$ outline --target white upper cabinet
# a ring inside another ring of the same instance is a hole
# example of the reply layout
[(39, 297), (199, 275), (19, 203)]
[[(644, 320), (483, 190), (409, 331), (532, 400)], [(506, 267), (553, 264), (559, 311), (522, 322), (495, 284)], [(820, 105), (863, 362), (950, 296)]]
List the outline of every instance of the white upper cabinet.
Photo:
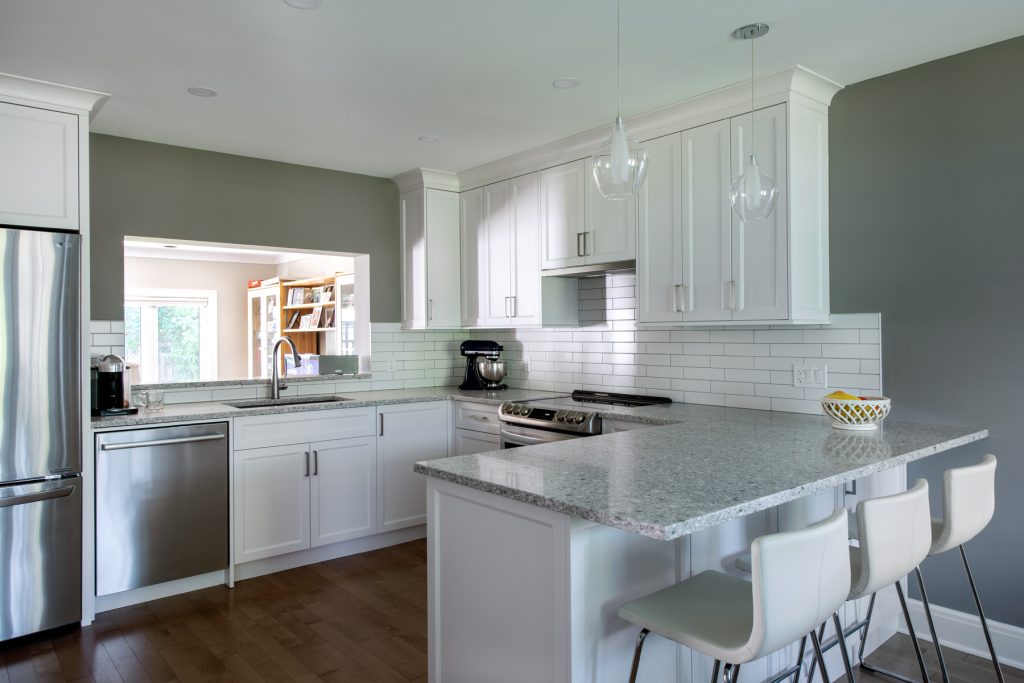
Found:
[(586, 264), (601, 264), (634, 260), (636, 256), (637, 202), (634, 198), (623, 200), (613, 200), (605, 198), (598, 189), (590, 171), (590, 158), (585, 163), (585, 193), (586, 197), (585, 218), (585, 230), (583, 240), (583, 248)]
[(585, 265), (583, 241), (585, 231), (585, 184), (587, 177), (585, 170), (585, 160), (582, 159), (541, 171), (540, 180), (542, 235), (542, 269), (547, 270)]
[(461, 197), (462, 253), (463, 260), (462, 321), (466, 327), (523, 327), (547, 324), (575, 324), (578, 320), (577, 282), (559, 279), (548, 284), (541, 278), (541, 214), (540, 173), (532, 173), (464, 192)]
[[(733, 320), (784, 320), (789, 316), (788, 295), (788, 198), (786, 152), (786, 105), (779, 105), (753, 112), (753, 137), (754, 151), (762, 171), (773, 176), (780, 195), (774, 211), (765, 219), (743, 222), (732, 211), (732, 278), (734, 285)], [(751, 153), (751, 119), (749, 115), (731, 119), (732, 177), (737, 178), (745, 167)]]
[(753, 142), (761, 170), (774, 176), (781, 197), (772, 214), (765, 220), (740, 221), (732, 211), (729, 199), (730, 184), (744, 171), (750, 155), (751, 114), (718, 121), (645, 142), (649, 157), (648, 177), (640, 196), (637, 269), (639, 322), (653, 324), (717, 323), (722, 322), (819, 323), (828, 321), (827, 158), (827, 115), (821, 110), (791, 102), (757, 110), (753, 117)]
[(407, 329), (445, 328), (458, 328), (461, 322), (460, 290), (459, 193), (431, 188), (418, 188), (401, 193), (400, 198), (403, 327)]
[(0, 217), (0, 224), (69, 229), (79, 229), (79, 117), (73, 114), (8, 104), (0, 102)]

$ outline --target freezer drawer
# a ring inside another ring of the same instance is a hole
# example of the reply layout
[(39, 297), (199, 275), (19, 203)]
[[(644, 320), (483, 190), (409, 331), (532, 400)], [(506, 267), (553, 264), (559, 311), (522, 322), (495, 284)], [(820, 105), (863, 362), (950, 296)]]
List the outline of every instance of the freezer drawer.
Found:
[(64, 479), (5, 486), (0, 486), (0, 641), (79, 621), (81, 617), (81, 548), (82, 494), (80, 476)]
[(227, 568), (228, 557), (228, 435), (226, 422), (173, 427), (133, 430), (98, 434), (96, 447), (96, 594), (105, 595)]

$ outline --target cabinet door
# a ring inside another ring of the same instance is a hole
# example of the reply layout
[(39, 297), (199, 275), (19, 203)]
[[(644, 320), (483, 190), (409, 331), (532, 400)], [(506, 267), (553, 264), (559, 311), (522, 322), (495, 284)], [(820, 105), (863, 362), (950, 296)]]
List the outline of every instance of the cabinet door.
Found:
[(235, 561), (240, 563), (310, 548), (310, 483), (308, 465), (308, 444), (249, 449), (235, 452), (234, 499)]
[(511, 290), (512, 296), (511, 314), (515, 325), (540, 325), (542, 321), (541, 314), (542, 297), (541, 292), (541, 249), (540, 245), (541, 229), (540, 173), (532, 173), (510, 180), (510, 195), (512, 211), (512, 252), (514, 259)]
[[(788, 302), (788, 198), (786, 152), (786, 106), (782, 104), (756, 111), (753, 118), (753, 143), (758, 162), (763, 172), (773, 175), (779, 192), (778, 203), (769, 218), (742, 223), (735, 215), (731, 216), (733, 237), (732, 254), (732, 278), (735, 282), (736, 296), (733, 320), (781, 320), (789, 317)], [(734, 117), (731, 121), (732, 151), (732, 175), (735, 179), (744, 171), (751, 152), (751, 116)]]
[(426, 326), (436, 328), (459, 328), (461, 321), (460, 273), (459, 214), (459, 193), (427, 188), (426, 193), (426, 271), (427, 315)]
[(460, 193), (461, 252), (462, 256), (462, 325), (468, 327), (480, 325), (483, 314), (481, 299), (489, 278), (486, 259), (486, 240), (483, 207), (483, 187)]
[(586, 173), (585, 182), (586, 207), (585, 214), (585, 244), (586, 264), (597, 264), (636, 259), (637, 199), (613, 200), (605, 198), (598, 189), (590, 172), (590, 159), (585, 164)]
[(643, 323), (681, 322), (682, 318), (680, 297), (684, 294), (680, 285), (684, 283), (682, 244), (682, 135), (677, 133), (643, 143), (648, 155), (648, 176), (640, 191), (637, 251), (637, 276), (638, 320)]
[(9, 104), (0, 102), (0, 185), (0, 224), (79, 230), (79, 120), (77, 115)]
[(377, 438), (370, 437), (310, 443), (313, 463), (311, 482), (311, 545), (315, 547), (375, 533), (376, 521), (377, 466), (376, 462)]
[(456, 429), (453, 447), (453, 455), (463, 455), (498, 450), (500, 447), (500, 435), (472, 431), (465, 429)]
[(484, 258), (486, 265), (487, 277), (481, 297), (483, 324), (503, 326), (508, 324), (511, 315), (512, 247), (512, 209), (510, 205), (510, 184), (507, 180), (484, 187), (483, 197), (484, 217), (486, 224), (486, 242)]
[(402, 318), (403, 328), (421, 328), (425, 325), (427, 300), (426, 279), (427, 250), (425, 237), (424, 190), (418, 189), (401, 194), (400, 199)]
[(728, 197), (730, 186), (730, 122), (723, 120), (682, 132), (682, 284), (680, 298), (684, 321), (714, 321), (731, 319), (730, 290), (732, 259), (730, 227), (732, 212)]
[(542, 264), (544, 270), (584, 265), (585, 259), (582, 242), (582, 237), (584, 230), (585, 160), (579, 160), (541, 171)]
[(381, 532), (424, 524), (426, 519), (426, 489), (424, 477), (414, 471), (414, 463), (418, 461), (447, 457), (449, 428), (447, 400), (433, 402), (379, 406), (380, 434), (378, 438), (378, 505)]

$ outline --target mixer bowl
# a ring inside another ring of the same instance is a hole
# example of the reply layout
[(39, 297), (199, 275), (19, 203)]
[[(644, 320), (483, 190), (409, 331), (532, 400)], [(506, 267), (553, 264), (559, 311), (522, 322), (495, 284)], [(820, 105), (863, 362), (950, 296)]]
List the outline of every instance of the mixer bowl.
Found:
[(481, 378), (490, 383), (499, 383), (506, 377), (506, 365), (505, 361), (497, 360), (491, 360), (486, 358), (482, 358), (477, 361), (477, 369)]

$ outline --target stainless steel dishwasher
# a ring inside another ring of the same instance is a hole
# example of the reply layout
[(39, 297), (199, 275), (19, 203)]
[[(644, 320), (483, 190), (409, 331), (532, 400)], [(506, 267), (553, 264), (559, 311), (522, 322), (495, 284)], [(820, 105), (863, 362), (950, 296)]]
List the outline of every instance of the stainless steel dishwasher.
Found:
[(228, 438), (226, 422), (130, 430), (98, 434), (96, 446), (96, 595), (105, 595), (226, 568), (228, 563)]

